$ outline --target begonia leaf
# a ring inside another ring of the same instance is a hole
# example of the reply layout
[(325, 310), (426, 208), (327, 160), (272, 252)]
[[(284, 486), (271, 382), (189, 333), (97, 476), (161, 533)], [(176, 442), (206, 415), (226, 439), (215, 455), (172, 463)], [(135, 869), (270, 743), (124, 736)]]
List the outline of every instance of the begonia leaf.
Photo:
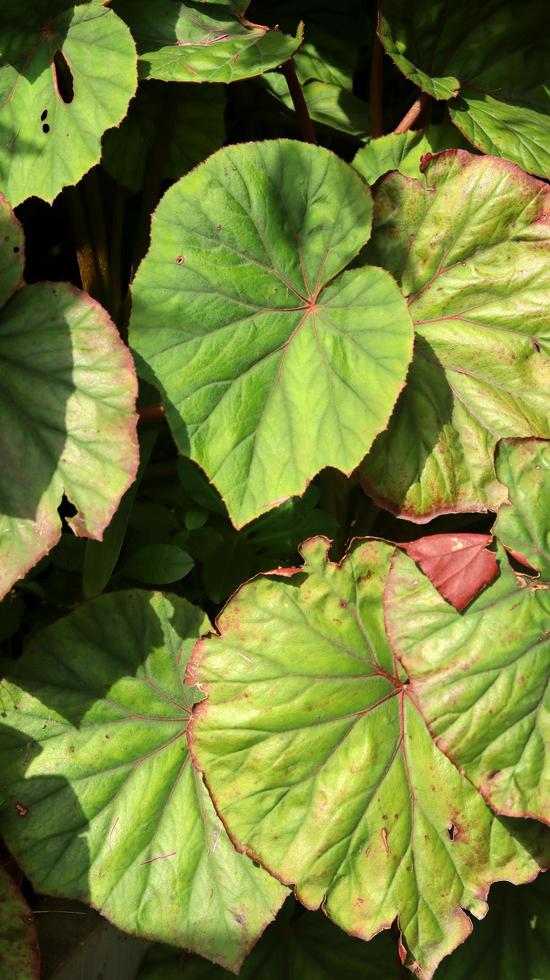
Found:
[(75, 534), (100, 540), (118, 505), (121, 496), (135, 477), (138, 461), (135, 412), (136, 380), (132, 359), (107, 313), (87, 295), (69, 284), (39, 283), (21, 288), (24, 257), (23, 232), (8, 203), (0, 197), (0, 225), (2, 241), (0, 268), (0, 451), (0, 598), (57, 543), (62, 529), (58, 509), (64, 493), (78, 512), (67, 521)]
[(412, 130), (400, 134), (392, 133), (370, 140), (358, 150), (353, 160), (353, 165), (369, 184), (373, 184), (388, 171), (396, 170), (407, 176), (421, 178), (420, 165), (422, 157), (426, 154), (453, 148), (467, 148), (468, 145), (457, 128), (448, 124), (429, 125), (424, 130)]
[(491, 535), (470, 533), (428, 535), (402, 546), (408, 555), (416, 562), (438, 590), (456, 609), (461, 610), (499, 573), (495, 553), (486, 549), (492, 540)]
[(550, 589), (527, 577), (515, 575), (501, 549), (499, 578), (482, 592), (462, 614), (458, 613), (403, 554), (396, 556), (385, 596), (386, 622), (393, 649), (410, 676), (411, 690), (440, 748), (459, 766), (496, 812), (510, 816), (533, 817), (550, 824), (550, 636), (548, 626), (550, 611)]
[(497, 479), (493, 460), (497, 439), (508, 437), (550, 437), (550, 188), (508, 162), (455, 149), (424, 160), (426, 180), (422, 183), (394, 173), (382, 179), (376, 191), (373, 238), (366, 255), (389, 269), (401, 282), (416, 329), (415, 353), (405, 388), (386, 432), (379, 437), (362, 469), (366, 484), (376, 501), (402, 516), (422, 523), (441, 513), (495, 510), (507, 499), (506, 488)]
[(137, 59), (135, 45), (127, 27), (112, 10), (98, 3), (75, 3), (70, 0), (39, 1), (24, 5), (14, 0), (2, 0), (0, 17), (0, 189), (14, 206), (34, 194), (50, 203), (64, 187), (75, 184), (100, 159), (102, 134), (123, 119), (137, 84)]
[(453, 6), (444, 0), (418, 0), (413, 4), (404, 4), (399, 0), (383, 0), (378, 33), (388, 53), (402, 72), (425, 92), (437, 99), (450, 100), (449, 110), (452, 121), (459, 127), (470, 142), (485, 152), (497, 154), (513, 161), (529, 172), (544, 177), (550, 177), (550, 96), (547, 67), (550, 54), (550, 43), (547, 32), (541, 29), (546, 13), (545, 0), (524, 0), (520, 3), (503, 4), (497, 0), (466, 0)]
[(88, 902), (124, 931), (191, 949), (235, 971), (288, 892), (274, 879), (235, 852), (190, 761), (185, 736), (191, 706), (199, 694), (182, 683), (186, 662), (196, 638), (210, 626), (203, 613), (182, 598), (140, 591), (120, 591), (96, 598), (38, 634), (1, 688), (0, 760), (5, 800), (0, 823), (7, 844), (38, 891)]
[(550, 443), (537, 440), (502, 440), (497, 451), (496, 468), (498, 477), (508, 488), (510, 503), (501, 506), (493, 530), (503, 545), (521, 561), (537, 570), (545, 582), (550, 582)]
[[(313, 538), (303, 546), (304, 568), (287, 571), (285, 577), (261, 576), (241, 588), (216, 621), (220, 635), (198, 642), (188, 669), (189, 684), (197, 684), (207, 698), (195, 706), (188, 736), (195, 763), (202, 769), (213, 800), (237, 846), (295, 888), (297, 896), (310, 910), (320, 907), (343, 929), (367, 941), (397, 918), (410, 967), (422, 978), (430, 978), (440, 961), (468, 936), (473, 925), (465, 910), (480, 918), (487, 912), (487, 890), (495, 880), (529, 881), (549, 858), (547, 830), (533, 823), (510, 821), (494, 815), (478, 791), (436, 746), (413, 697), (407, 679), (392, 655), (385, 632), (382, 599), (394, 548), (382, 541), (360, 542), (339, 566), (327, 560), (329, 541)], [(400, 555), (418, 577), (422, 574), (406, 555)]]
[(143, 375), (161, 390), (167, 418), (180, 451), (196, 460), (223, 496), (234, 524), (239, 527), (291, 496), (303, 493), (312, 477), (327, 465), (349, 472), (357, 466), (378, 432), (385, 428), (406, 376), (412, 348), (412, 324), (398, 287), (385, 270), (369, 267), (344, 271), (370, 235), (371, 201), (368, 189), (353, 170), (327, 150), (287, 139), (229, 147), (218, 152), (168, 190), (153, 217), (150, 249), (134, 280), (130, 339)]
[(21, 893), (7, 871), (0, 864), (0, 977), (12, 980), (40, 980), (40, 959), (36, 934), (32, 915)]

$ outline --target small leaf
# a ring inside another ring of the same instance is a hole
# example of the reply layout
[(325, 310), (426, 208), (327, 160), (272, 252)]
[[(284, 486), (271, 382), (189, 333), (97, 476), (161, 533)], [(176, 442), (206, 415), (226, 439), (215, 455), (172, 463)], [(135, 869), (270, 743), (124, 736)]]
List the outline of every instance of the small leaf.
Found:
[(216, 82), (227, 83), (255, 76), (274, 68), (290, 58), (302, 42), (303, 32), (301, 24), (294, 38), (263, 25), (251, 24), (242, 17), (243, 10), (230, 0), (219, 0), (215, 3), (204, 3), (200, 0), (184, 0), (180, 3), (173, 0), (157, 0), (153, 6), (149, 0), (114, 0), (112, 6), (129, 25), (138, 46), (140, 77), (182, 82)]
[(150, 544), (139, 549), (125, 562), (120, 571), (121, 576), (152, 585), (160, 585), (169, 584), (180, 580), (190, 572), (194, 565), (193, 559), (182, 549), (172, 544)]
[(36, 934), (32, 914), (19, 890), (6, 870), (0, 864), (0, 976), (10, 980), (40, 980), (40, 959)]
[(507, 549), (523, 563), (539, 571), (544, 581), (550, 582), (550, 443), (535, 440), (503, 440), (498, 447), (496, 469), (499, 479), (508, 487), (510, 502), (500, 508), (493, 532)]
[(466, 148), (468, 145), (457, 128), (448, 124), (430, 125), (424, 130), (406, 132), (399, 134), (392, 133), (369, 141), (355, 154), (352, 164), (369, 184), (373, 184), (388, 171), (396, 170), (405, 175), (419, 179), (421, 176), (420, 165), (422, 157), (428, 153), (433, 153), (452, 148)]
[(190, 764), (185, 735), (190, 709), (199, 692), (182, 686), (182, 675), (194, 641), (210, 625), (202, 612), (181, 598), (139, 591), (119, 591), (93, 600), (38, 634), (1, 688), (0, 758), (6, 801), (0, 822), (8, 846), (38, 891), (88, 902), (121, 929), (137, 935), (189, 948), (235, 971), (287, 895), (281, 885), (235, 851), (215, 813), (206, 790)]
[(75, 3), (65, 0), (23, 6), (16, 0), (3, 0), (0, 18), (0, 127), (2, 133), (0, 152), (0, 189), (14, 206), (34, 194), (50, 203), (64, 187), (75, 184), (100, 158), (102, 133), (123, 119), (137, 84), (136, 50), (129, 30), (113, 11), (98, 3)]
[(550, 591), (529, 580), (515, 576), (501, 550), (499, 578), (476, 598), (467, 610), (459, 615), (439, 594), (432, 585), (404, 555), (396, 556), (386, 592), (386, 621), (393, 648), (411, 678), (411, 690), (440, 748), (459, 766), (496, 812), (509, 816), (532, 817), (550, 824), (550, 636), (547, 629), (550, 613)]
[(460, 611), (488, 584), (495, 578), (498, 572), (498, 567), (495, 554), (486, 549), (493, 539), (491, 535), (467, 533), (429, 535), (401, 546), (420, 567), (443, 597)]
[[(420, 978), (430, 978), (439, 962), (469, 935), (472, 925), (464, 910), (482, 918), (490, 883), (500, 879), (522, 882), (532, 879), (549, 843), (543, 827), (496, 818), (478, 792), (435, 745), (399, 664), (394, 660), (385, 633), (382, 598), (394, 548), (382, 541), (360, 542), (338, 566), (327, 560), (328, 541), (314, 538), (303, 546), (305, 568), (251, 581), (225, 607), (217, 622), (220, 635), (198, 642), (188, 669), (188, 683), (198, 683), (207, 698), (195, 706), (189, 733), (191, 750), (205, 777), (219, 813), (237, 845), (294, 888), (298, 897), (310, 910), (320, 907), (348, 933), (369, 940), (396, 919), (409, 951), (407, 962)], [(417, 579), (423, 575), (409, 558), (399, 555)], [(458, 619), (459, 615), (436, 593), (438, 601)]]
[(506, 499), (506, 489), (497, 479), (493, 460), (497, 439), (509, 437), (550, 436), (550, 188), (502, 160), (452, 150), (424, 160), (424, 184), (393, 173), (382, 179), (376, 191), (373, 240), (366, 257), (385, 266), (400, 280), (416, 329), (415, 353), (406, 386), (386, 431), (378, 439), (362, 470), (367, 489), (377, 503), (408, 519), (423, 522), (444, 513), (496, 510)]
[(370, 236), (371, 195), (357, 174), (328, 150), (287, 140), (243, 144), (220, 150), (165, 193), (153, 218), (152, 245), (134, 280), (130, 336), (142, 373), (161, 390), (168, 421), (180, 451), (194, 458), (221, 493), (237, 528), (291, 496), (303, 493), (312, 477), (328, 464), (349, 473), (359, 463), (378, 432), (385, 427), (404, 380), (412, 349), (412, 325), (402, 297), (390, 275), (375, 267), (343, 271)]

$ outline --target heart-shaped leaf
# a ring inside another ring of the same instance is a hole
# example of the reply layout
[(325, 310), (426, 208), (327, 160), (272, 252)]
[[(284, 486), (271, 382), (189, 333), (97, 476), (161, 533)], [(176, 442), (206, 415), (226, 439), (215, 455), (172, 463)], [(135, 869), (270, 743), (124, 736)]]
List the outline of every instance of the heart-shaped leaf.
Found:
[(123, 119), (137, 84), (137, 62), (135, 46), (129, 30), (113, 11), (98, 3), (76, 3), (64, 0), (23, 5), (15, 0), (3, 0), (0, 19), (0, 189), (14, 206), (33, 194), (51, 202), (64, 187), (75, 184), (100, 158), (102, 133)]
[(153, 4), (148, 0), (114, 0), (113, 7), (129, 25), (138, 47), (140, 77), (182, 82), (218, 82), (227, 83), (261, 74), (274, 68), (290, 58), (302, 42), (303, 32), (301, 24), (295, 37), (285, 35), (277, 29), (249, 22), (243, 15), (248, 4), (239, 4), (226, 0), (206, 4), (201, 0), (158, 0)]
[(401, 546), (420, 567), (441, 594), (445, 598), (458, 610), (462, 610), (499, 572), (495, 554), (487, 550), (487, 546), (492, 540), (491, 535), (467, 533), (429, 535)]
[[(527, 881), (537, 873), (537, 857), (550, 845), (543, 827), (495, 817), (478, 792), (435, 745), (412, 695), (406, 676), (392, 656), (385, 632), (381, 600), (394, 548), (379, 540), (359, 544), (339, 566), (327, 561), (328, 541), (314, 538), (302, 546), (306, 566), (289, 577), (263, 576), (244, 586), (226, 606), (217, 623), (221, 636), (199, 641), (189, 666), (189, 683), (197, 683), (208, 698), (195, 707), (189, 732), (191, 751), (204, 773), (215, 804), (237, 845), (295, 888), (298, 898), (310, 909), (322, 907), (345, 930), (367, 940), (397, 919), (409, 952), (408, 961), (419, 977), (430, 978), (439, 961), (467, 937), (473, 927), (464, 909), (481, 918), (485, 913), (488, 888), (494, 880)], [(408, 557), (401, 556), (417, 577), (422, 574)]]
[(512, 160), (529, 172), (544, 177), (550, 176), (550, 98), (547, 67), (550, 51), (549, 33), (541, 29), (546, 13), (545, 0), (524, 0), (521, 7), (488, 0), (482, 4), (469, 0), (453, 5), (444, 0), (418, 0), (413, 4), (405, 4), (400, 0), (384, 0), (379, 25), (380, 37), (388, 53), (402, 72), (425, 92), (437, 99), (451, 99), (449, 109), (452, 121), (459, 127), (470, 142), (487, 153), (494, 153)]
[(508, 487), (510, 503), (501, 506), (493, 530), (501, 542), (521, 561), (539, 571), (544, 581), (550, 582), (550, 443), (538, 440), (503, 440), (498, 447), (496, 467), (498, 477)]
[(327, 150), (287, 140), (233, 146), (218, 152), (168, 190), (153, 218), (151, 247), (134, 280), (130, 339), (146, 377), (161, 389), (167, 417), (179, 449), (197, 461), (224, 497), (233, 523), (240, 526), (290, 496), (302, 493), (313, 476), (326, 465), (350, 472), (359, 463), (378, 432), (384, 429), (404, 380), (412, 349), (412, 323), (397, 285), (383, 269), (366, 267), (343, 272), (370, 236), (371, 195), (357, 174)]
[(40, 283), (20, 288), (24, 259), (22, 230), (7, 202), (0, 197), (0, 231), (4, 251), (0, 263), (0, 365), (2, 384), (0, 399), (0, 598), (58, 541), (62, 527), (58, 509), (64, 493), (79, 511), (68, 522), (76, 534), (100, 540), (116, 509), (122, 495), (136, 475), (138, 460), (135, 411), (136, 381), (132, 359), (106, 312), (86, 294), (68, 284)]
[(6, 803), (0, 822), (8, 846), (39, 891), (89, 902), (123, 930), (191, 949), (235, 971), (288, 893), (280, 884), (233, 849), (201, 781), (189, 763), (185, 733), (196, 691), (182, 685), (186, 661), (197, 637), (209, 627), (204, 613), (180, 598), (138, 591), (112, 593), (92, 601), (40, 633), (17, 665), (10, 682), (1, 685), (2, 721), (0, 752)]
[(450, 124), (429, 125), (426, 129), (398, 134), (394, 133), (370, 140), (357, 152), (353, 160), (353, 165), (369, 184), (374, 184), (381, 176), (390, 171), (396, 170), (407, 176), (420, 178), (420, 165), (422, 157), (428, 153), (433, 153), (452, 148), (466, 148), (467, 144), (458, 129)]
[(6, 870), (0, 864), (0, 976), (10, 980), (40, 980), (40, 960), (37, 940), (32, 915), (19, 890)]
[(440, 748), (460, 767), (496, 811), (509, 816), (531, 816), (550, 824), (550, 635), (547, 628), (550, 614), (550, 590), (529, 579), (515, 575), (501, 551), (500, 576), (461, 615), (454, 610), (403, 553), (395, 558), (386, 593), (386, 621), (393, 648), (411, 678), (411, 689)]
[(550, 188), (507, 162), (455, 150), (425, 160), (426, 184), (392, 173), (380, 182), (375, 198), (374, 232), (370, 258), (388, 268), (401, 282), (416, 329), (415, 354), (404, 391), (387, 430), (377, 441), (362, 470), (368, 487), (378, 502), (404, 517), (422, 522), (442, 513), (496, 509), (506, 500), (506, 489), (496, 478), (493, 458), (497, 439), (504, 437), (550, 436)]

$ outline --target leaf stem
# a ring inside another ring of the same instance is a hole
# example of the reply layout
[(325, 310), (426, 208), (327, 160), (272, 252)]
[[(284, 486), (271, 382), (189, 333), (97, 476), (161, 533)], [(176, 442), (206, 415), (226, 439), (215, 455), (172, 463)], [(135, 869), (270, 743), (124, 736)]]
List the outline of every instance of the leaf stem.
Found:
[(300, 125), (303, 140), (314, 145), (318, 143), (315, 132), (309, 113), (305, 99), (296, 71), (292, 57), (281, 66), (284, 73), (292, 100)]
[(421, 93), (419, 97), (417, 98), (408, 111), (394, 130), (395, 134), (403, 133), (411, 129), (414, 124), (418, 119), (424, 109), (429, 104), (430, 96), (426, 93)]
[(84, 191), (86, 199), (89, 224), (95, 255), (96, 266), (101, 284), (101, 297), (98, 297), (104, 306), (109, 307), (110, 291), (109, 258), (103, 202), (99, 186), (96, 170), (91, 170), (83, 180)]
[(371, 132), (372, 138), (378, 138), (384, 134), (383, 119), (382, 86), (384, 49), (377, 33), (379, 12), (377, 14), (377, 25), (374, 32), (371, 66), (370, 85)]
[(79, 187), (72, 187), (67, 190), (67, 200), (74, 241), (76, 256), (80, 274), (82, 289), (94, 298), (100, 300), (102, 293), (102, 282), (96, 262), (95, 254), (92, 244), (90, 231), (81, 193)]
[(160, 421), (164, 418), (164, 408), (162, 404), (153, 404), (144, 407), (138, 410), (138, 419), (140, 423), (148, 423)]

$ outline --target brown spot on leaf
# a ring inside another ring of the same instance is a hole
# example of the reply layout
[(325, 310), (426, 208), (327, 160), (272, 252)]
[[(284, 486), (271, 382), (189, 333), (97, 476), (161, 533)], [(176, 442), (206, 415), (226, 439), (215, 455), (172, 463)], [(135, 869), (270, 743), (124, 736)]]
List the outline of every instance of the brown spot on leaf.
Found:
[(25, 805), (18, 801), (15, 805), (16, 812), (21, 818), (26, 817), (28, 813), (28, 809)]

